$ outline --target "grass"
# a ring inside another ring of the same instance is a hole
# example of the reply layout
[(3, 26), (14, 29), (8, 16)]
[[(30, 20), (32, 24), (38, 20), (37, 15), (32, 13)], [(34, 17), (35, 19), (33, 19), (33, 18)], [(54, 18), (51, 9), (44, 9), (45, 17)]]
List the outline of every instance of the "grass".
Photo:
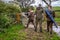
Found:
[(53, 7), (54, 10), (60, 10), (60, 7)]
[[(24, 32), (20, 34), (18, 32), (23, 29), (24, 29), (23, 25), (18, 24), (16, 25), (12, 25), (10, 28), (6, 29), (5, 28), (5, 33), (0, 33), (0, 40), (10, 40), (19, 39), (19, 35), (24, 36), (25, 36), (25, 33)], [(21, 38), (22, 40), (22, 37)]]
[[(56, 15), (55, 20), (55, 21), (60, 22), (60, 12), (55, 12), (55, 17)], [(60, 7), (53, 7), (54, 10), (60, 10)]]
[(47, 35), (47, 38), (45, 39), (50, 40), (60, 40), (60, 38), (54, 31), (53, 35)]
[(60, 18), (55, 18), (56, 23), (57, 22), (60, 22)]
[(60, 40), (60, 36), (59, 38), (56, 33), (55, 33), (51, 39), (52, 40)]

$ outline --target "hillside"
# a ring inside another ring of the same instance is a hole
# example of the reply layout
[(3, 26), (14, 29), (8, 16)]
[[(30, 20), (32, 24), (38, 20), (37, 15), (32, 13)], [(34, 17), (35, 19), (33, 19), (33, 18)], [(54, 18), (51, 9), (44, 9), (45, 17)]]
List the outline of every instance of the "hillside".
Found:
[[(60, 24), (60, 11), (59, 12), (55, 12), (55, 20), (59, 26)], [(60, 10), (60, 8), (60, 7), (53, 7), (54, 10)]]

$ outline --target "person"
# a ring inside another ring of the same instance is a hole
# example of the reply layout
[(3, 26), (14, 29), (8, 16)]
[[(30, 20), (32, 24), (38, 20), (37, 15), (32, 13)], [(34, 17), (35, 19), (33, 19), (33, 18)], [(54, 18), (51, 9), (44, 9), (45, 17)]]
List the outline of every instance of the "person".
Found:
[[(53, 23), (50, 19), (46, 13), (47, 23), (47, 32), (51, 32), (49, 33), (52, 34), (52, 29)], [(48, 10), (50, 14), (50, 16), (51, 14), (54, 19), (55, 17), (55, 13), (53, 9), (52, 10), (52, 6), (48, 5)]]
[(35, 11), (36, 17), (36, 24), (35, 31), (37, 31), (37, 26), (39, 22), (39, 24), (40, 30), (38, 31), (42, 32), (42, 19), (43, 15), (42, 17), (43, 11), (43, 7), (42, 9), (41, 4), (38, 5), (40, 6), (36, 8), (36, 13)]
[(34, 19), (34, 13), (32, 9), (29, 9), (28, 16), (29, 20), (28, 18), (27, 28), (26, 26), (27, 29), (29, 25), (31, 22), (34, 26), (35, 28)]

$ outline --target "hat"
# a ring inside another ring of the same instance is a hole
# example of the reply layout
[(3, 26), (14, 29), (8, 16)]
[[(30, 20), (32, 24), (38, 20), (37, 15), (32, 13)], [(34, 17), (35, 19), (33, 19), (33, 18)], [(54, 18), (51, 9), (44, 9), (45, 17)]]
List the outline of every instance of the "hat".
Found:
[(34, 12), (32, 11), (34, 10), (30, 11), (30, 12)]

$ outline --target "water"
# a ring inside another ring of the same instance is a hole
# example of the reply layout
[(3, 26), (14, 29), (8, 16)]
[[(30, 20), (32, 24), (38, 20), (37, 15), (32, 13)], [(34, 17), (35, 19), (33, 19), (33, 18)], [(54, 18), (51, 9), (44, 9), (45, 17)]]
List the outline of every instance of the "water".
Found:
[(57, 29), (54, 25), (53, 27), (53, 31), (57, 33), (58, 35), (59, 37), (60, 35), (60, 27), (59, 25)]

